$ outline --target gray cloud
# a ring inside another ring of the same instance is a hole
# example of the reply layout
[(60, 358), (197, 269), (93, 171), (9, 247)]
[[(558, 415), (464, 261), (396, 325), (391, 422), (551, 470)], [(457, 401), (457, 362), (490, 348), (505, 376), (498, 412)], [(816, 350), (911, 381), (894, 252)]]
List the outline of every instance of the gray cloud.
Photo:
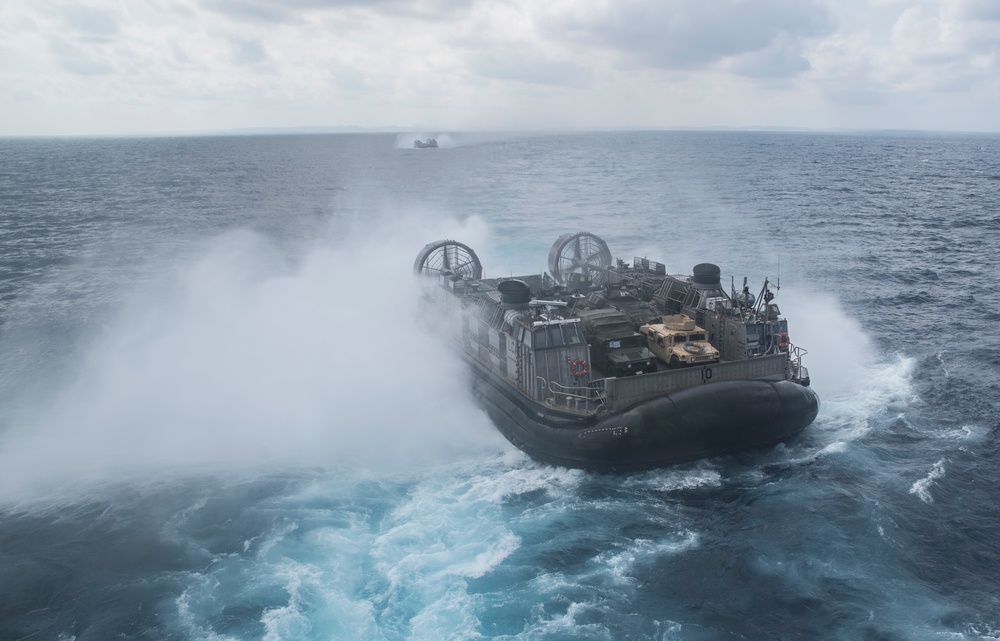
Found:
[(735, 58), (729, 68), (734, 72), (741, 75), (760, 78), (780, 78), (794, 75), (811, 69), (811, 64), (801, 53), (796, 43), (780, 37), (770, 46), (765, 49), (744, 54)]
[(945, 93), (966, 93), (972, 90), (982, 82), (983, 78), (978, 74), (967, 73), (962, 70), (957, 70), (954, 75), (938, 83), (934, 88), (935, 91)]
[(470, 6), (473, 0), (426, 0), (422, 2), (414, 2), (410, 0), (201, 0), (203, 8), (238, 20), (271, 23), (287, 23), (296, 21), (301, 14), (308, 11), (353, 8), (369, 9), (375, 7), (392, 7), (395, 14), (431, 20), (444, 20), (454, 17), (454, 12)]
[(62, 58), (59, 63), (61, 68), (66, 71), (78, 75), (90, 76), (103, 75), (107, 75), (113, 73), (113, 67), (108, 63), (101, 61), (83, 58)]
[[(139, 3), (116, 0), (0, 0), (0, 70), (5, 74), (0, 89), (0, 133), (115, 132), (207, 128), (233, 125), (335, 124), (376, 125), (419, 121), (475, 127), (575, 120), (581, 124), (655, 126), (740, 123), (752, 113), (764, 124), (871, 127), (891, 122), (917, 127), (996, 130), (996, 80), (1000, 75), (1000, 0), (575, 0), (548, 4), (526, 0), (157, 0)], [(646, 99), (658, 108), (636, 104)]]
[(890, 94), (882, 89), (877, 87), (857, 87), (844, 87), (829, 89), (825, 94), (833, 103), (842, 105), (867, 107), (884, 105), (890, 103)]
[[(548, 25), (549, 32), (562, 32), (572, 40), (622, 52), (636, 64), (657, 68), (686, 70), (700, 68), (727, 58), (766, 51), (777, 39), (784, 38), (792, 40), (831, 33), (834, 27), (832, 19), (825, 7), (815, 0), (732, 0), (694, 3), (681, 0), (670, 0), (665, 2), (617, 3), (585, 19), (575, 18)], [(770, 55), (772, 64), (767, 65), (766, 56), (747, 60), (743, 65), (752, 76), (802, 71), (804, 61), (786, 46), (784, 51)]]
[(518, 81), (530, 84), (562, 86), (577, 84), (589, 76), (588, 69), (569, 61), (550, 60), (518, 53), (477, 53), (470, 58), (470, 70), (481, 76), (502, 80)]
[(239, 65), (255, 64), (267, 60), (267, 55), (266, 50), (259, 41), (233, 38), (229, 42), (231, 53), (231, 60), (234, 64)]
[(1000, 33), (978, 35), (970, 36), (966, 44), (969, 54), (992, 55), (1000, 59)]
[(290, 21), (294, 15), (290, 8), (281, 3), (277, 3), (266, 0), (205, 0), (203, 6), (207, 9), (239, 20), (270, 23)]
[(962, 13), (964, 17), (976, 20), (1000, 20), (1000, 3), (995, 0), (965, 0), (962, 4)]
[(89, 76), (113, 74), (114, 68), (107, 61), (95, 58), (80, 48), (63, 40), (54, 38), (49, 40), (50, 51), (55, 55), (59, 67), (71, 74)]
[(118, 24), (113, 18), (106, 13), (85, 6), (69, 5), (62, 10), (65, 23), (73, 30), (85, 35), (99, 39), (106, 39), (117, 34), (119, 29)]

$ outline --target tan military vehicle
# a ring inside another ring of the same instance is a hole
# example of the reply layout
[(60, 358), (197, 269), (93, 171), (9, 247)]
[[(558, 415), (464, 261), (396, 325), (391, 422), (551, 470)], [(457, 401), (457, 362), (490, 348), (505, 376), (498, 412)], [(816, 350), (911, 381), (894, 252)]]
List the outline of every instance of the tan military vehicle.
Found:
[(640, 327), (640, 332), (647, 342), (648, 348), (661, 360), (671, 368), (675, 368), (719, 362), (720, 352), (708, 342), (705, 330), (696, 326), (694, 320), (683, 314), (662, 316), (661, 323), (647, 324)]

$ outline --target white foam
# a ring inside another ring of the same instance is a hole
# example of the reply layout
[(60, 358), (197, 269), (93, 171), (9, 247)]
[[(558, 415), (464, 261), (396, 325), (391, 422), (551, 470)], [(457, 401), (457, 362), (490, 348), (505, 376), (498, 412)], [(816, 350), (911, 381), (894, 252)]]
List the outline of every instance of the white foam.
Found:
[(990, 435), (991, 431), (988, 427), (982, 425), (970, 424), (966, 424), (951, 428), (938, 429), (931, 433), (933, 437), (945, 441), (952, 441), (958, 443), (960, 450), (968, 451), (970, 445), (976, 445), (980, 444)]
[(278, 641), (287, 639), (308, 637), (311, 630), (311, 624), (308, 616), (303, 611), (303, 590), (310, 584), (315, 585), (319, 583), (322, 573), (318, 568), (307, 564), (288, 562), (279, 567), (278, 575), (284, 577), (284, 588), (288, 595), (288, 602), (283, 606), (265, 609), (261, 617), (265, 630), (264, 641)]
[(519, 548), (521, 543), (504, 516), (505, 504), (513, 497), (543, 489), (558, 496), (568, 496), (583, 476), (578, 472), (528, 463), (512, 468), (506, 467), (502, 457), (492, 462), (449, 466), (425, 477), (414, 486), (403, 501), (381, 523), (372, 540), (369, 552), (375, 570), (386, 582), (376, 600), (386, 603), (383, 620), (405, 619), (410, 627), (405, 636), (412, 639), (473, 638), (480, 636), (481, 597), (468, 589), (469, 581), (486, 576)]
[(424, 142), (428, 139), (435, 139), (439, 149), (453, 148), (459, 146), (459, 142), (455, 138), (448, 134), (435, 134), (424, 132), (397, 134), (394, 146), (398, 149), (415, 149), (429, 153), (433, 153), (433, 150), (420, 150), (413, 145), (417, 141)]
[[(321, 474), (294, 494), (277, 498), (266, 507), (274, 518), (274, 528), (250, 542), (241, 555), (219, 554), (202, 575), (193, 575), (190, 586), (176, 604), (180, 627), (194, 637), (225, 641), (211, 631), (223, 608), (246, 603), (266, 605), (259, 619), (267, 638), (344, 638), (471, 639), (490, 635), (483, 627), (484, 615), (504, 594), (473, 588), (475, 582), (493, 583), (490, 574), (503, 565), (522, 545), (519, 533), (544, 531), (581, 510), (601, 512), (603, 502), (581, 497), (580, 484), (591, 479), (586, 473), (519, 460), (513, 467), (499, 454), (484, 460), (448, 463), (417, 473), (366, 476), (352, 471)], [(613, 638), (605, 625), (587, 619), (598, 612), (602, 621), (610, 616), (609, 596), (627, 597), (635, 588), (635, 576), (663, 557), (679, 554), (699, 544), (697, 533), (664, 523), (663, 537), (614, 540), (571, 574), (543, 571), (521, 587), (548, 604), (573, 596), (564, 611), (536, 608), (517, 638), (549, 638), (561, 635)], [(359, 494), (383, 496), (391, 505), (384, 514), (364, 500), (346, 507), (337, 497)], [(620, 510), (620, 501), (608, 500), (608, 511)]]
[[(466, 480), (456, 486), (450, 474), (422, 485), (409, 502), (393, 513), (392, 521), (401, 523), (378, 536), (372, 554), (383, 561), (380, 566), (395, 592), (405, 585), (412, 598), (413, 590), (417, 587), (425, 604), (414, 621), (414, 638), (442, 638), (451, 627), (440, 625), (446, 619), (452, 627), (456, 624), (455, 613), (463, 612), (463, 634), (446, 638), (469, 638), (478, 636), (479, 596), (467, 593), (467, 580), (484, 576), (520, 547), (520, 539), (510, 531), (503, 514), (504, 504), (510, 498), (544, 489), (548, 497), (545, 502), (546, 513), (559, 512), (562, 501), (571, 500), (579, 483), (586, 476), (579, 471), (543, 466), (528, 462), (521, 466), (506, 469), (501, 458), (499, 467), (489, 466), (485, 469), (470, 470)], [(536, 518), (538, 513), (533, 507), (521, 511), (519, 520)], [(450, 618), (442, 619), (443, 612), (451, 612)]]
[(668, 556), (672, 556), (684, 551), (697, 547), (699, 542), (699, 537), (697, 533), (690, 531), (683, 531), (666, 539), (660, 540), (650, 540), (638, 539), (630, 542), (626, 548), (600, 554), (594, 560), (600, 571), (608, 574), (613, 582), (621, 584), (629, 584), (633, 582), (633, 574), (635, 567), (654, 562)]
[(783, 315), (789, 319), (789, 333), (793, 343), (809, 350), (802, 363), (809, 368), (812, 385), (821, 398), (820, 412), (814, 424), (808, 429), (819, 439), (820, 447), (815, 456), (843, 452), (848, 444), (868, 434), (873, 424), (871, 418), (892, 410), (902, 415), (919, 401), (912, 388), (911, 378), (915, 365), (914, 358), (880, 354), (860, 326), (833, 296), (802, 291), (792, 287), (782, 287), (779, 301)]
[(267, 507), (269, 511), (285, 514), (274, 529), (265, 533), (241, 555), (219, 554), (203, 574), (192, 575), (190, 585), (176, 602), (180, 627), (194, 638), (224, 639), (210, 631), (212, 622), (219, 620), (223, 608), (245, 603), (249, 609), (265, 605), (258, 619), (264, 630), (264, 639), (314, 638), (381, 638), (374, 604), (366, 596), (365, 560), (372, 541), (371, 525), (365, 510), (351, 511), (307, 507), (302, 504), (316, 498), (309, 493), (314, 490), (334, 492), (344, 489), (340, 477), (328, 477), (301, 493), (283, 497)]
[(914, 482), (909, 491), (910, 494), (914, 494), (926, 503), (933, 503), (933, 497), (930, 493), (930, 490), (936, 480), (945, 475), (945, 459), (937, 461), (925, 477)]
[(787, 286), (782, 288), (775, 302), (779, 303), (784, 317), (789, 318), (789, 335), (794, 345), (800, 346), (808, 351), (802, 362), (810, 369), (812, 384), (823, 399), (836, 399), (851, 398), (863, 393), (886, 394), (905, 394), (909, 392), (908, 376), (913, 361), (892, 357), (887, 360), (877, 350), (859, 324), (837, 299), (827, 294), (810, 292)]
[(637, 475), (626, 481), (626, 485), (653, 483), (657, 489), (663, 491), (677, 491), (688, 490), (705, 487), (721, 487), (722, 479), (720, 472), (713, 467), (711, 462), (700, 462), (693, 468), (667, 468), (650, 473), (648, 479), (641, 475)]
[(212, 589), (218, 587), (218, 582), (213, 576), (199, 578), (194, 585), (189, 586), (175, 601), (178, 617), (179, 628), (193, 637), (207, 641), (234, 641), (232, 637), (222, 636), (201, 624), (201, 618), (197, 610), (195, 593), (205, 589)]
[(599, 619), (605, 619), (611, 614), (609, 606), (595, 598), (592, 602), (571, 602), (564, 613), (548, 616), (539, 608), (532, 620), (527, 623), (523, 632), (517, 635), (517, 639), (527, 641), (549, 639), (574, 639), (581, 638), (598, 640), (617, 641), (618, 637), (602, 624), (580, 621), (586, 617), (591, 618), (590, 612), (596, 611), (600, 613)]
[(485, 131), (449, 133), (436, 133), (432, 131), (415, 131), (406, 133), (397, 134), (394, 144), (394, 148), (414, 150), (414, 142), (418, 140), (425, 141), (429, 138), (435, 139), (438, 143), (439, 148), (454, 148), (475, 145), (530, 139), (548, 135), (544, 132), (534, 131), (499, 131), (489, 132)]
[[(386, 529), (373, 540), (372, 551), (381, 573), (388, 579), (392, 590), (418, 584), (447, 585), (457, 579), (476, 578), (482, 576), (501, 562), (519, 546), (519, 540), (496, 519), (497, 504), (491, 489), (484, 493), (481, 479), (472, 481), (450, 491), (433, 483), (418, 489), (409, 501), (398, 507), (387, 521)], [(480, 512), (483, 518), (471, 518)]]

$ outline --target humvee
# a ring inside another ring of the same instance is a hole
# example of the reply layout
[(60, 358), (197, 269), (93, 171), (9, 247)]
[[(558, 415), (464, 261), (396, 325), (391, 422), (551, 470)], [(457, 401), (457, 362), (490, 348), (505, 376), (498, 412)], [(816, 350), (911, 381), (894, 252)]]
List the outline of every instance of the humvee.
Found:
[(586, 310), (578, 312), (583, 330), (591, 349), (591, 355), (597, 365), (609, 376), (619, 376), (656, 371), (655, 357), (646, 346), (641, 335), (634, 330), (631, 319), (627, 313), (611, 308)]
[(695, 321), (684, 314), (663, 316), (660, 323), (647, 324), (640, 327), (640, 332), (646, 340), (648, 348), (670, 368), (674, 368), (718, 362), (720, 358), (720, 352), (708, 342), (705, 330), (696, 326)]

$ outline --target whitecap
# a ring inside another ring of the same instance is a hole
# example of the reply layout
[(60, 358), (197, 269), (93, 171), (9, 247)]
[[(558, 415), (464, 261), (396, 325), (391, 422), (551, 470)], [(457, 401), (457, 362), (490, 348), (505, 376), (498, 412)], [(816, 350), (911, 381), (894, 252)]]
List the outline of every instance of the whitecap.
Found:
[(945, 475), (945, 459), (940, 459), (931, 469), (927, 476), (914, 482), (909, 491), (910, 494), (915, 494), (922, 500), (927, 503), (933, 502), (933, 498), (929, 491), (934, 482)]

